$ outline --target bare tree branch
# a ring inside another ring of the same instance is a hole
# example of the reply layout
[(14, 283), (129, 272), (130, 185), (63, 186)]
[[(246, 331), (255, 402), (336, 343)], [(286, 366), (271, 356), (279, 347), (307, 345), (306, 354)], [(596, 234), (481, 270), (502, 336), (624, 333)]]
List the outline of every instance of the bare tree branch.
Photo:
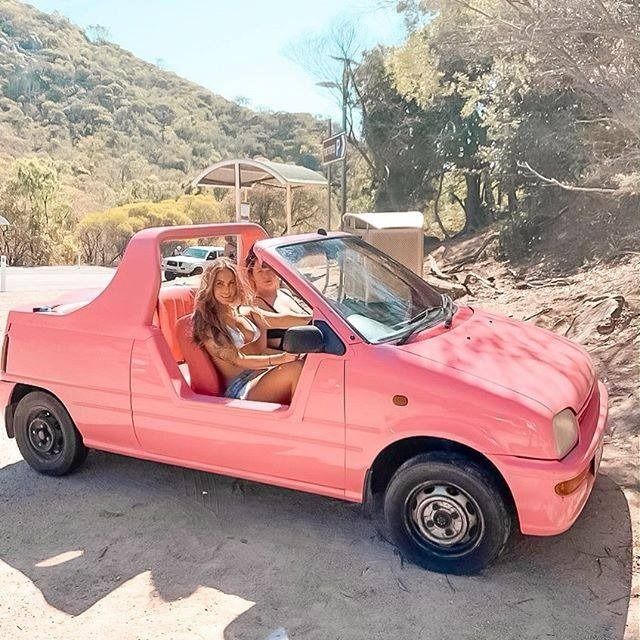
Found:
[(453, 0), (453, 2), (468, 9), (477, 13), (493, 21), (495, 21), (505, 25), (517, 31), (521, 31), (521, 28), (516, 25), (505, 20), (495, 15), (491, 15), (476, 7), (462, 0)]
[(517, 166), (530, 172), (534, 176), (543, 182), (560, 188), (567, 191), (593, 193), (597, 193), (616, 196), (623, 195), (624, 192), (620, 189), (607, 188), (601, 187), (585, 187), (563, 184), (556, 179), (547, 177), (541, 174), (530, 166), (528, 162), (518, 162)]

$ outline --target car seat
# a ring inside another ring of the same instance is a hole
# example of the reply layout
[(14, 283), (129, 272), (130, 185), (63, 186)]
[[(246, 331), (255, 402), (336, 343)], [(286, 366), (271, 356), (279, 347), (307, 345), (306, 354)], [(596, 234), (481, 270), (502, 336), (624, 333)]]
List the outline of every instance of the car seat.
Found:
[(174, 358), (187, 382), (195, 393), (217, 396), (222, 395), (224, 388), (222, 379), (209, 355), (200, 347), (193, 342), (191, 314), (195, 303), (195, 290), (190, 287), (178, 286), (161, 287), (159, 294), (157, 310), (157, 322)]
[(194, 307), (195, 299), (195, 290), (190, 287), (178, 286), (171, 286), (169, 287), (161, 287), (158, 298), (157, 314), (159, 326), (168, 345), (177, 363), (183, 362), (184, 358), (175, 334), (175, 329), (176, 321), (181, 317), (192, 312)]
[(192, 315), (188, 314), (178, 319), (175, 325), (175, 336), (178, 344), (188, 368), (190, 376), (190, 385), (194, 393), (217, 396), (222, 395), (224, 388), (223, 382), (211, 358), (205, 350), (193, 341), (193, 334)]

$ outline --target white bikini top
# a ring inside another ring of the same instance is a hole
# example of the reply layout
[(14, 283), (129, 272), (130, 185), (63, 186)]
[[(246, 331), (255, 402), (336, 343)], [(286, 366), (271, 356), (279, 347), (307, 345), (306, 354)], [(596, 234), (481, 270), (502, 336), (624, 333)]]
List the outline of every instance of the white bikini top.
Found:
[(247, 344), (254, 342), (259, 338), (261, 334), (260, 330), (252, 321), (245, 317), (245, 319), (253, 328), (253, 336), (249, 341), (245, 340), (245, 337), (241, 330), (226, 324), (226, 326), (229, 334), (236, 348), (240, 349)]

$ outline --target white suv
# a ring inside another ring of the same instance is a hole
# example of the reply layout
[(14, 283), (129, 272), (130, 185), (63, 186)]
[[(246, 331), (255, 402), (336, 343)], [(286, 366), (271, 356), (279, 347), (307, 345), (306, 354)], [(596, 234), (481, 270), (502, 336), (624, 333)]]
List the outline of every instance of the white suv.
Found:
[(180, 255), (168, 257), (162, 260), (162, 268), (166, 280), (168, 281), (180, 276), (189, 276), (201, 274), (207, 261), (213, 260), (224, 255), (224, 247), (202, 246), (193, 246), (186, 248)]

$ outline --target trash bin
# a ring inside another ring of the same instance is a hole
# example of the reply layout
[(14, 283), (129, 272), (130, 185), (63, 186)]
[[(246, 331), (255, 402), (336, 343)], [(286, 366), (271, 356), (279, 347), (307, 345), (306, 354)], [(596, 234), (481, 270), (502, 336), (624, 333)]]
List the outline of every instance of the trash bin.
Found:
[(421, 277), (423, 276), (424, 245), (424, 235), (423, 231), (424, 217), (422, 213), (415, 211), (405, 212), (378, 212), (350, 213), (344, 214), (342, 227), (343, 231), (353, 234), (392, 257)]

